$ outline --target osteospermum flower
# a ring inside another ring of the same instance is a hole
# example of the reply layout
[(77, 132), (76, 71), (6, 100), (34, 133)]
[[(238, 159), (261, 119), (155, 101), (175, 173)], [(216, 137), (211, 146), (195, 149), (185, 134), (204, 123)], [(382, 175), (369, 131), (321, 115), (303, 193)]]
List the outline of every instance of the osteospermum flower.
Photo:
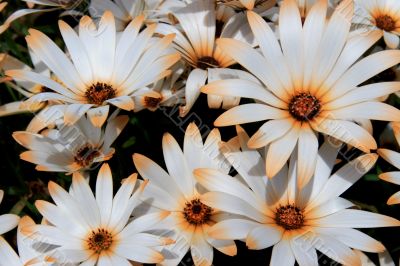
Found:
[[(19, 220), (19, 216), (12, 214), (2, 214), (4, 215), (0, 215), (0, 236), (5, 233), (15, 228), (18, 224)], [(0, 190), (0, 202), (1, 204), (4, 195), (4, 191), (2, 190)]]
[(41, 134), (25, 131), (14, 132), (13, 137), (18, 143), (29, 150), (24, 152), (20, 155), (20, 159), (36, 164), (36, 170), (42, 171), (63, 172), (72, 173), (72, 172), (89, 170), (95, 165), (99, 163), (110, 159), (116, 151), (110, 147), (126, 125), (129, 120), (127, 116), (119, 116), (114, 118), (110, 118), (104, 130), (93, 126), (87, 117), (83, 117), (73, 125), (58, 124), (56, 129), (46, 130)]
[[(12, 22), (24, 16), (31, 14), (61, 10), (67, 10), (62, 14), (74, 14), (74, 11), (70, 11), (72, 10), (80, 5), (84, 0), (22, 0), (28, 3), (29, 9), (21, 9), (16, 11), (9, 16), (0, 27), (0, 35), (9, 28)], [(50, 8), (42, 8), (34, 9), (32, 8), (34, 4), (37, 4), (49, 7)], [(7, 3), (3, 2), (5, 3), (0, 3), (0, 13), (4, 9)]]
[(133, 161), (140, 175), (151, 181), (143, 194), (142, 200), (156, 209), (170, 210), (171, 215), (154, 228), (163, 231), (177, 242), (167, 247), (162, 251), (166, 258), (162, 265), (177, 265), (190, 248), (194, 264), (204, 266), (211, 265), (213, 260), (213, 247), (224, 253), (231, 256), (236, 254), (236, 247), (234, 241), (217, 241), (209, 237), (207, 233), (210, 226), (223, 218), (222, 213), (206, 205), (201, 201), (201, 197), (192, 172), (195, 168), (206, 167), (220, 170), (226, 173), (230, 170), (219, 150), (220, 136), (218, 130), (211, 131), (204, 144), (198, 128), (192, 122), (188, 127), (185, 134), (183, 152), (174, 138), (166, 133), (163, 138), (163, 148), (164, 158), (169, 174), (154, 162), (143, 155), (133, 154)]
[(56, 82), (48, 78), (29, 71), (19, 70), (6, 71), (6, 75), (14, 78), (38, 83), (54, 91), (35, 95), (29, 99), (27, 103), (35, 103), (50, 100), (59, 100), (68, 104), (65, 114), (66, 123), (87, 113), (91, 121), (95, 126), (100, 127), (105, 122), (108, 115), (110, 104), (128, 111), (134, 109), (134, 103), (131, 96), (136, 91), (170, 74), (169, 67), (179, 60), (178, 53), (165, 55), (164, 51), (172, 41), (175, 35), (169, 35), (148, 45), (157, 25), (152, 25), (139, 33), (144, 17), (140, 16), (133, 20), (117, 40), (114, 17), (111, 12), (105, 12), (97, 29), (92, 19), (86, 16), (81, 19), (79, 25), (79, 36), (66, 22), (60, 21), (59, 26), (73, 63), (47, 36), (36, 30), (30, 29), (30, 35), (26, 37), (29, 46), (34, 52), (49, 68), (59, 79), (62, 83)]
[(55, 204), (44, 201), (37, 201), (35, 205), (39, 211), (51, 225), (36, 225), (30, 229), (32, 234), (36, 234), (38, 241), (58, 246), (51, 254), (57, 258), (65, 258), (72, 263), (83, 263), (87, 265), (128, 265), (128, 260), (143, 263), (160, 263), (164, 257), (154, 248), (170, 243), (170, 239), (143, 233), (168, 215), (168, 212), (163, 211), (135, 218), (129, 222), (132, 211), (139, 203), (139, 198), (148, 182), (143, 182), (134, 193), (138, 175), (134, 174), (124, 180), (117, 194), (113, 198), (113, 182), (110, 167), (104, 163), (99, 172), (96, 183), (96, 190), (95, 197), (84, 177), (78, 173), (74, 174), (70, 194), (54, 182), (49, 183), (49, 192)]
[(232, 108), (220, 116), (215, 122), (215, 126), (226, 126), (268, 120), (253, 136), (247, 145), (252, 148), (269, 147), (266, 158), (266, 169), (268, 178), (276, 175), (297, 145), (298, 161), (297, 171), (299, 186), (304, 186), (312, 175), (315, 167), (318, 145), (317, 132), (330, 135), (365, 152), (378, 148), (375, 141), (368, 132), (352, 121), (362, 119), (371, 119), (397, 122), (400, 118), (400, 111), (392, 106), (376, 101), (378, 97), (400, 90), (400, 83), (393, 82), (370, 84), (358, 87), (358, 85), (384, 70), (400, 62), (400, 51), (383, 51), (358, 60), (383, 34), (376, 30), (366, 35), (358, 36), (348, 39), (353, 7), (352, 0), (343, 0), (326, 23), (327, 0), (320, 0), (312, 7), (302, 27), (301, 17), (295, 0), (285, 0), (281, 6), (279, 20), (280, 44), (267, 23), (259, 16), (252, 12), (248, 12), (249, 23), (260, 47), (262, 55), (246, 44), (232, 39), (221, 39), (217, 41), (218, 47), (262, 81), (262, 86), (247, 80), (231, 79), (214, 82), (205, 86), (202, 91), (209, 94), (246, 97), (256, 99), (257, 103), (246, 104)]
[(389, 48), (394, 49), (399, 46), (400, 24), (400, 4), (398, 1), (388, 0), (381, 0), (377, 1), (373, 0), (354, 0), (356, 4), (356, 8), (354, 17), (353, 22), (355, 24), (355, 28), (361, 32), (361, 33), (365, 33), (371, 30), (380, 30), (383, 34), (384, 40), (386, 44)]
[[(254, 81), (254, 78), (242, 71), (227, 68), (236, 62), (225, 54), (222, 50), (215, 46), (215, 39), (220, 36), (230, 38), (237, 38), (251, 42), (252, 36), (248, 28), (248, 24), (245, 20), (243, 14), (236, 14), (232, 9), (221, 7), (215, 7), (215, 0), (206, 0), (202, 1), (194, 1), (182, 8), (177, 10), (173, 13), (180, 24), (176, 27), (165, 24), (160, 24), (157, 29), (157, 33), (166, 34), (175, 33), (174, 46), (181, 55), (184, 61), (191, 66), (191, 70), (186, 82), (185, 95), (186, 104), (180, 108), (180, 116), (186, 116), (199, 96), (201, 87), (208, 81), (218, 80), (229, 77), (236, 78), (250, 79)], [(208, 104), (210, 108), (220, 108), (221, 106), (226, 109), (238, 104), (240, 99), (235, 97), (223, 97), (211, 95), (208, 98)]]
[[(383, 158), (398, 169), (400, 169), (400, 153), (387, 149), (380, 148), (377, 152)], [(400, 171), (390, 171), (392, 172), (388, 172), (380, 174), (379, 177), (381, 179), (395, 184), (400, 185)], [(400, 123), (391, 123), (392, 127), (397, 143), (400, 144)], [(394, 204), (399, 204), (400, 202), (400, 191), (393, 195), (388, 199), (387, 204), (391, 205)]]
[(264, 161), (258, 151), (248, 149), (246, 145), (248, 138), (247, 134), (239, 127), (238, 136), (242, 151), (238, 150), (224, 153), (240, 176), (240, 180), (224, 174), (214, 169), (201, 169), (194, 172), (199, 183), (210, 191), (200, 197), (203, 203), (216, 209), (247, 217), (243, 218), (227, 219), (213, 226), (209, 231), (209, 235), (217, 239), (228, 240), (236, 239), (245, 240), (248, 248), (258, 250), (273, 246), (272, 255), (270, 265), (294, 265), (296, 260), (300, 265), (318, 265), (317, 250), (334, 260), (345, 265), (360, 265), (360, 257), (352, 249), (378, 253), (386, 250), (382, 244), (369, 236), (352, 228), (366, 228), (396, 226), (400, 226), (400, 221), (387, 216), (351, 208), (354, 204), (340, 196), (370, 169), (375, 163), (378, 157), (375, 153), (363, 155), (347, 163), (331, 176), (331, 172), (340, 146), (333, 146), (329, 141), (323, 144), (317, 157), (317, 165), (314, 177), (301, 191), (296, 185), (296, 166), (298, 162), (295, 153), (291, 158), (289, 168), (285, 166), (279, 173), (279, 178), (267, 179), (264, 173), (265, 166)]
[(1, 257), (0, 264), (2, 266), (38, 266), (55, 265), (56, 262), (55, 259), (50, 256), (43, 254), (41, 254), (33, 249), (32, 245), (32, 239), (29, 239), (29, 237), (23, 233), (24, 228), (31, 227), (35, 225), (34, 221), (28, 216), (23, 216), (18, 224), (17, 241), (18, 246), (18, 250), (19, 256), (12, 248), (4, 239), (0, 237), (0, 253)]

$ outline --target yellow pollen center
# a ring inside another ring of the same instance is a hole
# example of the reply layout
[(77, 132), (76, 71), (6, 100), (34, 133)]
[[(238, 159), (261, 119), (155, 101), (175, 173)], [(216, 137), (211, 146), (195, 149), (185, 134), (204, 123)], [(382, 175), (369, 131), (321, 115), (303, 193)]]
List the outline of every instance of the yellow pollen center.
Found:
[(97, 82), (99, 83), (94, 84), (87, 89), (85, 93), (88, 103), (97, 105), (101, 105), (107, 100), (114, 98), (116, 95), (115, 89), (110, 85), (103, 83)]
[(393, 31), (396, 27), (396, 23), (394, 19), (390, 16), (386, 15), (383, 15), (376, 18), (376, 26), (381, 29), (385, 31)]
[(290, 204), (285, 206), (280, 206), (276, 211), (275, 220), (278, 225), (282, 227), (286, 230), (293, 230), (301, 228), (304, 224), (304, 216), (302, 211), (297, 207), (293, 205)]
[(194, 225), (199, 225), (207, 223), (210, 220), (213, 209), (210, 207), (204, 204), (198, 199), (194, 199), (193, 201), (187, 202), (183, 211), (185, 219), (191, 224)]
[(75, 162), (79, 164), (80, 166), (85, 167), (89, 166), (93, 161), (96, 157), (100, 156), (100, 152), (89, 145), (86, 145), (78, 150), (74, 158)]
[(156, 109), (161, 101), (162, 99), (161, 97), (159, 98), (147, 96), (145, 96), (144, 99), (144, 104), (146, 108), (151, 109)]
[(209, 56), (205, 56), (197, 60), (197, 67), (201, 69), (205, 70), (209, 68), (218, 68), (219, 66), (219, 62), (215, 59), (214, 58)]
[(313, 119), (320, 112), (321, 106), (321, 105), (318, 99), (314, 96), (310, 94), (306, 93), (302, 93), (298, 94), (292, 98), (289, 104), (289, 113), (296, 119), (300, 121), (308, 121)]
[(108, 250), (111, 246), (113, 242), (113, 238), (111, 233), (109, 231), (100, 228), (96, 231), (92, 231), (92, 232), (87, 241), (89, 249), (95, 252), (95, 253), (99, 254), (103, 251)]

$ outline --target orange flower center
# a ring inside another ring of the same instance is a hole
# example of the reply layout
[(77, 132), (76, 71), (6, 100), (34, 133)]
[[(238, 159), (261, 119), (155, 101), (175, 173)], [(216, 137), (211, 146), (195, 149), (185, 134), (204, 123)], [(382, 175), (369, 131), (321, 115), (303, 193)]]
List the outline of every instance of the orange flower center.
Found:
[(195, 225), (200, 225), (206, 223), (210, 220), (213, 209), (210, 207), (204, 204), (198, 199), (195, 199), (191, 201), (186, 203), (183, 213), (185, 218), (190, 224)]
[(160, 96), (159, 98), (155, 97), (145, 96), (144, 99), (144, 106), (149, 109), (152, 110), (156, 109), (161, 101), (162, 99)]
[(319, 112), (321, 108), (321, 105), (318, 99), (314, 96), (310, 94), (306, 93), (301, 93), (299, 94), (298, 94), (292, 98), (289, 104), (289, 111), (292, 116), (296, 119), (300, 121), (307, 121), (313, 119)]
[(79, 149), (74, 158), (75, 162), (79, 164), (80, 166), (85, 167), (89, 166), (93, 161), (96, 157), (100, 156), (100, 152), (89, 145), (87, 145)]
[(286, 230), (293, 230), (301, 228), (304, 224), (304, 216), (302, 211), (297, 207), (293, 205), (290, 204), (285, 206), (280, 206), (276, 211), (275, 220), (278, 225), (282, 227)]
[(197, 67), (201, 69), (206, 70), (208, 68), (218, 68), (219, 66), (219, 62), (212, 57), (208, 56), (206, 56), (197, 60)]
[(90, 104), (101, 105), (107, 100), (110, 99), (114, 98), (116, 94), (115, 89), (110, 85), (103, 83), (98, 82), (89, 87), (85, 93), (85, 95), (87, 99)]
[(100, 228), (96, 231), (92, 231), (92, 232), (87, 241), (89, 249), (92, 250), (98, 254), (105, 250), (108, 250), (111, 246), (113, 242), (113, 238), (111, 233), (109, 231)]
[(394, 19), (390, 16), (386, 15), (383, 15), (376, 18), (376, 26), (381, 29), (385, 31), (393, 31), (396, 27), (396, 23)]

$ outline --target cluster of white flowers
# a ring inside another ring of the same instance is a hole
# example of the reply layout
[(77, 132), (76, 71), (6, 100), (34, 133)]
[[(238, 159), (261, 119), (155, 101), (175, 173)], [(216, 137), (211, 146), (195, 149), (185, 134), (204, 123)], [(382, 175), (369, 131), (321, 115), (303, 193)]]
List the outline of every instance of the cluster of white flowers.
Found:
[[(380, 156), (400, 170), (400, 156), (398, 152), (379, 147), (373, 135), (372, 119), (389, 122), (400, 145), (400, 110), (386, 102), (387, 96), (400, 91), (396, 68), (400, 61), (400, 1), (391, 0), (96, 0), (24, 0), (28, 6), (11, 14), (0, 27), (0, 34), (13, 27), (13, 22), (34, 13), (56, 12), (79, 19), (78, 25), (70, 25), (62, 20), (57, 22), (65, 46), (59, 47), (52, 39), (33, 27), (25, 37), (33, 67), (8, 54), (0, 54), (0, 81), (23, 95), (25, 99), (0, 106), (0, 117), (29, 112), (36, 114), (24, 131), (13, 132), (13, 138), (26, 149), (19, 158), (36, 165), (36, 170), (72, 174), (72, 184), (68, 190), (51, 181), (47, 188), (54, 203), (39, 200), (34, 204), (44, 219), (39, 225), (30, 218), (10, 214), (0, 215), (0, 235), (17, 227), (18, 253), (0, 236), (0, 266), (29, 265), (130, 265), (134, 263), (156, 263), (160, 265), (178, 265), (189, 251), (196, 266), (212, 266), (214, 248), (230, 257), (237, 254), (236, 240), (244, 241), (249, 249), (273, 248), (269, 265), (318, 265), (317, 251), (344, 265), (368, 265), (372, 263), (363, 252), (378, 253), (382, 265), (395, 265), (383, 244), (355, 228), (400, 227), (400, 221), (391, 217), (358, 209), (341, 195), (370, 170)], [(114, 196), (111, 168), (105, 161), (110, 160), (118, 147), (110, 147), (127, 125), (130, 114), (146, 109), (151, 111), (176, 107), (181, 118), (188, 115), (202, 92), (207, 95), (208, 108), (225, 110), (214, 122), (215, 127), (236, 126), (237, 137), (222, 142), (219, 129), (208, 130), (206, 140), (195, 122), (188, 125), (184, 137), (183, 149), (171, 134), (164, 133), (162, 148), (167, 171), (144, 155), (133, 153), (133, 163), (138, 171), (122, 181)], [(345, 145), (359, 150), (360, 157), (337, 164), (338, 155)], [(251, 137), (238, 125), (265, 121)], [(382, 180), (400, 184), (400, 172), (387, 172), (379, 176)], [(93, 193), (89, 184), (90, 174), (100, 165)], [(400, 191), (388, 199), (388, 204), (400, 204)], [(1, 2), (0, 12), (8, 12), (7, 2)], [(252, 100), (241, 105), (243, 97)], [(4, 193), (0, 190), (0, 202)]]

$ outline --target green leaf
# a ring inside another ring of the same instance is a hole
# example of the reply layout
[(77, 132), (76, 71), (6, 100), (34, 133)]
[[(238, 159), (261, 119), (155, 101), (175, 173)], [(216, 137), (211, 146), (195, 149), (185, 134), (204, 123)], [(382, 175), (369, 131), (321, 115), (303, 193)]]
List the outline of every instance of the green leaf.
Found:
[(378, 181), (380, 180), (378, 176), (379, 175), (373, 174), (368, 174), (364, 176), (364, 180), (369, 181)]
[(128, 148), (132, 146), (136, 143), (136, 138), (137, 137), (133, 136), (131, 137), (122, 144), (122, 148), (126, 149), (127, 148)]

